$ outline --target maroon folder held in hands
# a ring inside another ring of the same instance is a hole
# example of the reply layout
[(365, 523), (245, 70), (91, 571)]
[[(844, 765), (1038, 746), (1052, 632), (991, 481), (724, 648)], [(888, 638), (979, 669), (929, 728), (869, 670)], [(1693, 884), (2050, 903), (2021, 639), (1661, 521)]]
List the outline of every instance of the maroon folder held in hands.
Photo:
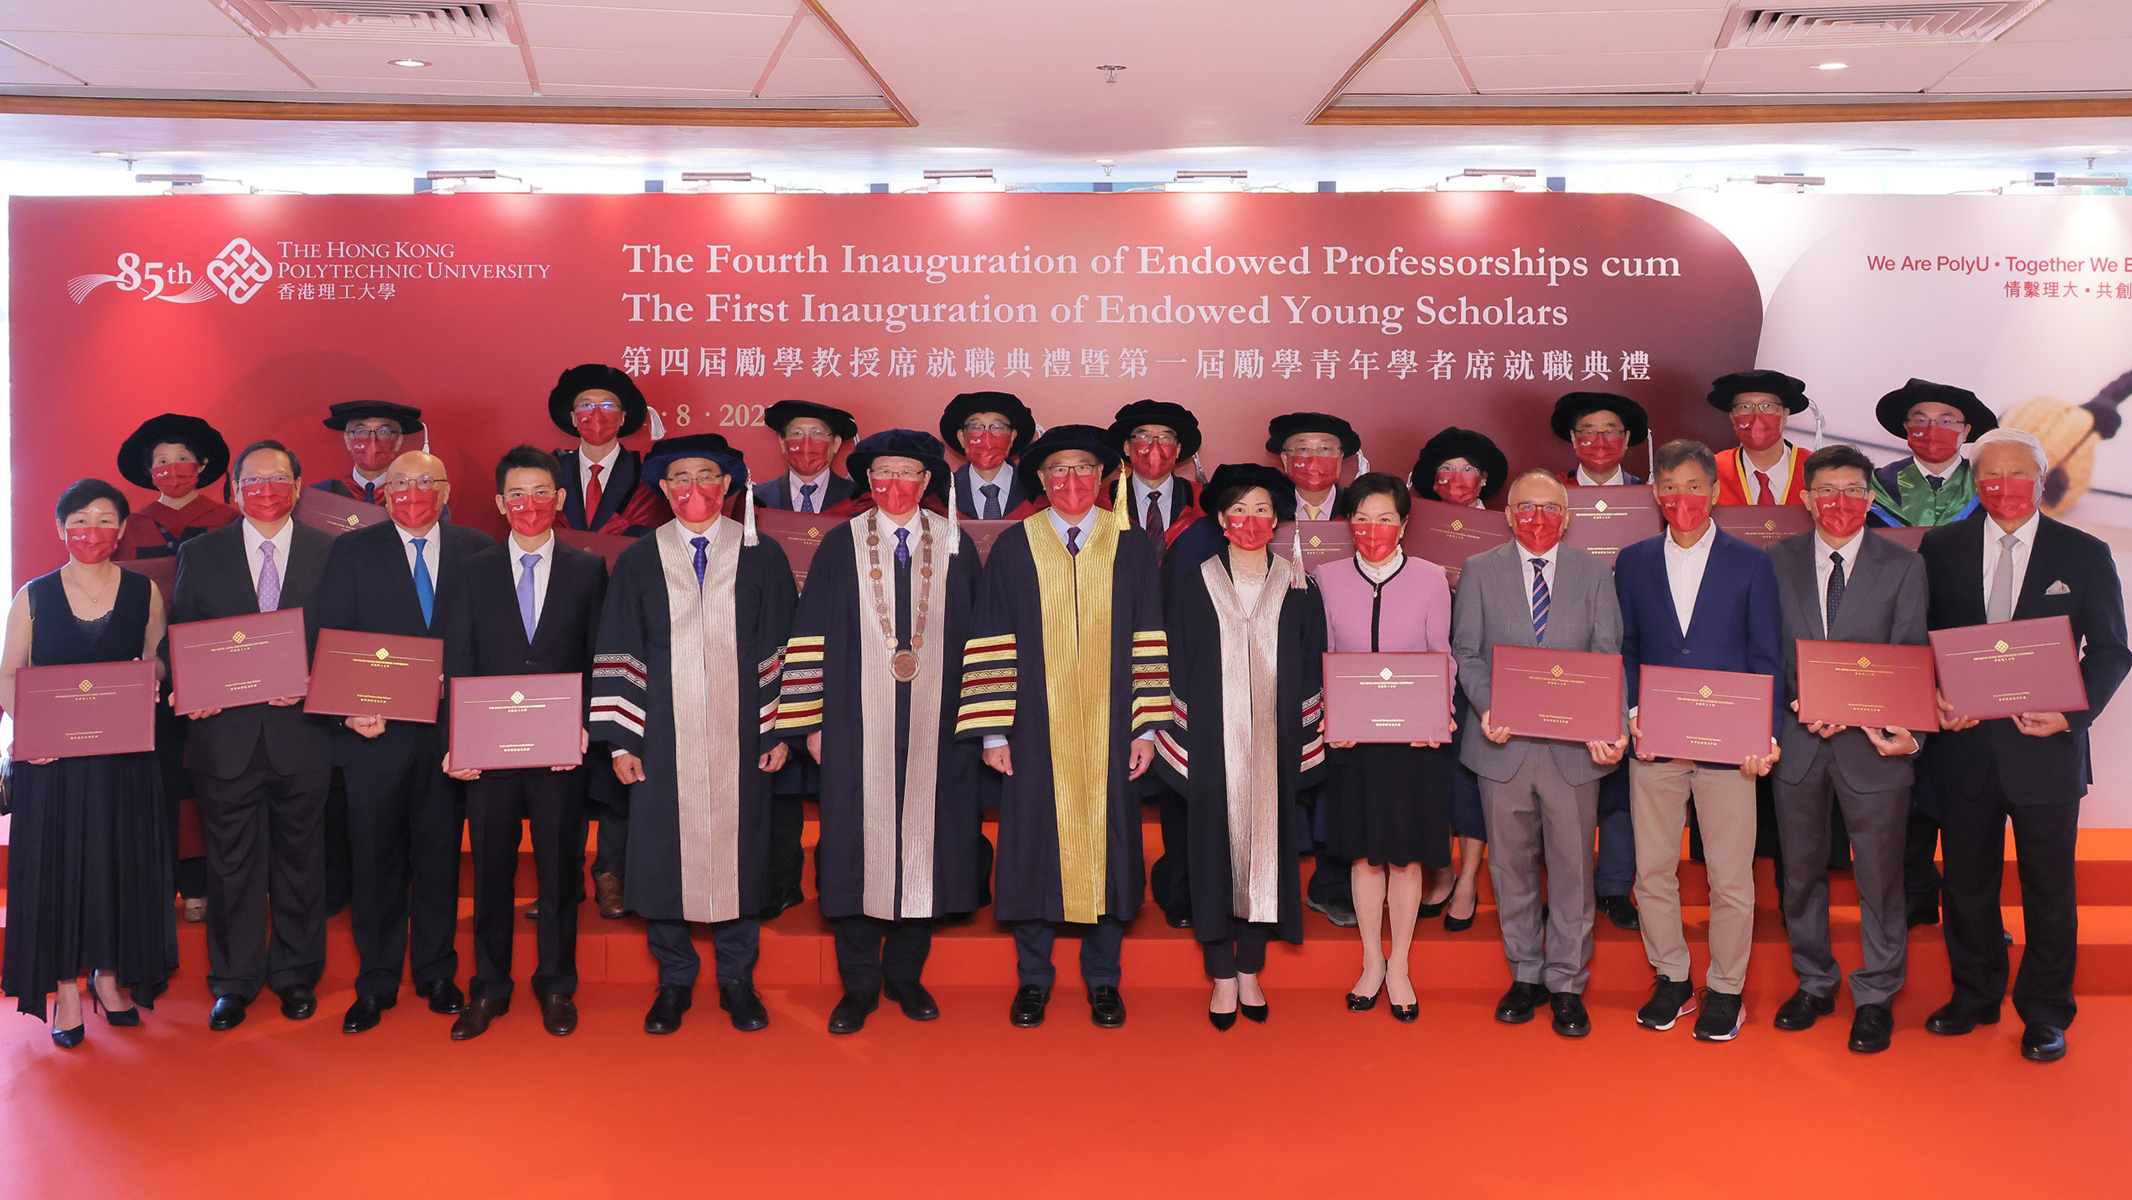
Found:
[(1452, 739), (1451, 710), (1455, 674), (1450, 655), (1439, 652), (1374, 653), (1333, 653), (1323, 654), (1323, 678), (1327, 725), (1324, 737), (1333, 742), (1388, 743), (1447, 742)]
[(2083, 712), (2090, 706), (2079, 664), (2077, 645), (2068, 617), (2058, 616), (1931, 631), (1930, 638), (1942, 692), (1956, 716), (1986, 719), (2009, 717), (2021, 712)]
[(1765, 550), (1775, 543), (1813, 529), (1811, 514), (1805, 507), (1798, 505), (1719, 505), (1712, 508), (1713, 519), (1721, 530)]
[(1272, 551), (1286, 557), (1291, 557), (1300, 539), (1303, 571), (1308, 575), (1327, 562), (1339, 561), (1352, 557), (1355, 552), (1351, 525), (1348, 521), (1320, 520), (1286, 522), (1277, 528), (1270, 546)]
[(1798, 686), (1798, 719), (1803, 722), (1879, 728), (1898, 727), (1915, 733), (1938, 729), (1932, 647), (1801, 640), (1796, 643)]
[(1563, 544), (1596, 555), (1611, 565), (1623, 547), (1657, 535), (1663, 527), (1651, 489), (1642, 485), (1569, 486), (1570, 515), (1563, 531)]
[(442, 692), (442, 640), (426, 637), (389, 635), (330, 629), (320, 631), (304, 711), (339, 716), (376, 716), (392, 720), (435, 724)]
[(1750, 757), (1765, 757), (1771, 752), (1774, 678), (1761, 674), (1646, 666), (1640, 672), (1637, 723), (1641, 735), (1634, 751), (1659, 758), (1738, 764)]
[(13, 755), (20, 761), (153, 751), (156, 695), (155, 663), (143, 659), (123, 662), (22, 667), (17, 671), (15, 700), (11, 712), (14, 722)]
[(959, 530), (970, 537), (978, 553), (980, 563), (987, 561), (994, 544), (1005, 529), (1021, 522), (1004, 520), (959, 519)]
[(304, 698), (308, 689), (308, 663), (303, 609), (293, 608), (271, 612), (171, 625), (168, 632), (173, 680), (173, 706), (178, 715), (263, 703), (275, 699)]
[(577, 766), (582, 762), (581, 741), (583, 714), (582, 677), (574, 673), (508, 676), (460, 677), (452, 680), (449, 734), (451, 765), (456, 771)]
[(1623, 679), (1621, 658), (1616, 655), (1497, 644), (1492, 651), (1489, 724), (1517, 735), (1580, 742), (1613, 742), (1623, 735)]
[(758, 534), (774, 539), (783, 548), (797, 585), (803, 589), (811, 563), (824, 535), (833, 528), (848, 521), (850, 517), (834, 517), (819, 513), (804, 513), (758, 507), (755, 514)]
[(1473, 508), (1441, 501), (1415, 498), (1402, 545), (1406, 553), (1443, 567), (1454, 589), (1464, 563), (1468, 558), (1507, 543), (1512, 535), (1507, 521), (1500, 511)]
[(294, 516), (297, 521), (336, 536), (381, 523), (389, 518), (382, 505), (345, 497), (320, 488), (305, 488), (300, 495)]
[(636, 538), (619, 535), (580, 531), (557, 525), (552, 529), (559, 541), (575, 548), (601, 555), (611, 572), (621, 552), (637, 542)]

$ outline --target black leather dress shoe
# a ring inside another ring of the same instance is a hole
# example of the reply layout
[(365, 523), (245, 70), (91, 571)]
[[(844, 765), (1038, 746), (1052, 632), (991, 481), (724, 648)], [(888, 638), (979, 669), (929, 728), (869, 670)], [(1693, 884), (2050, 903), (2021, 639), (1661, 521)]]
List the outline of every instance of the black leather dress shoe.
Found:
[(2058, 1027), (2032, 1022), (2025, 1027), (2021, 1044), (2022, 1056), (2031, 1061), (2042, 1063), (2057, 1061), (2065, 1056), (2067, 1048), (2063, 1031)]
[(1788, 1031), (1801, 1031), (1811, 1028), (1820, 1017), (1832, 1014), (1836, 1005), (1833, 998), (1817, 996), (1800, 988), (1777, 1010), (1772, 1022), (1776, 1029)]
[(1847, 1047), (1852, 1051), (1861, 1054), (1875, 1054), (1887, 1050), (1891, 1044), (1893, 1023), (1891, 1010), (1887, 1005), (1874, 1003), (1857, 1006)]
[(448, 979), (429, 984), (416, 984), (415, 995), (426, 999), (431, 1012), (441, 1015), (454, 1015), (464, 1010), (466, 1003), (464, 995), (454, 982)]
[(1961, 1036), (1970, 1033), (1979, 1025), (1997, 1025), (2000, 1020), (1999, 1012), (1995, 1009), (1986, 1016), (1979, 1017), (1968, 1015), (1951, 1002), (1934, 1011), (1926, 1020), (1925, 1027), (1928, 1032), (1943, 1036)]
[(834, 1007), (828, 1021), (827, 1028), (831, 1034), (853, 1034), (863, 1029), (868, 1016), (878, 1005), (878, 995), (846, 992)]
[(1088, 995), (1092, 1023), (1100, 1028), (1120, 1028), (1125, 1021), (1126, 1013), (1122, 998), (1117, 987), (1108, 985), (1088, 988)]
[(540, 997), (543, 1029), (552, 1036), (567, 1036), (576, 1031), (578, 1023), (578, 1011), (573, 999), (567, 996), (552, 994)]
[(913, 1021), (932, 1021), (941, 1016), (937, 1004), (928, 991), (919, 983), (898, 984), (893, 982), (886, 982), (882, 993), (892, 1002), (898, 1004), (904, 1016)]
[(1935, 905), (1917, 905), (1909, 908), (1906, 915), (1906, 926), (1912, 929), (1920, 927), (1939, 925), (1941, 920), (1939, 908)]
[(1164, 913), (1165, 922), (1170, 928), (1183, 929), (1191, 928), (1193, 923), (1189, 912), (1180, 910), (1174, 912), (1166, 909)]
[(248, 1002), (245, 998), (232, 995), (216, 997), (211, 1008), (208, 1024), (209, 1030), (219, 1032), (233, 1029), (244, 1021)]
[(305, 1020), (314, 1015), (317, 1009), (317, 996), (310, 986), (298, 984), (278, 991), (281, 1014), (288, 1020)]
[(1631, 931), (1640, 930), (1640, 918), (1634, 905), (1627, 895), (1611, 895), (1597, 897), (1597, 907), (1616, 928)]
[(1578, 1038), (1587, 1036), (1591, 1030), (1588, 1013), (1580, 995), (1573, 993), (1552, 993), (1549, 997), (1549, 1003), (1552, 1014), (1552, 1030), (1563, 1037)]
[(1044, 1023), (1050, 991), (1048, 988), (1026, 985), (1019, 988), (1010, 1007), (1010, 1024), (1020, 1028), (1033, 1028)]
[(728, 1012), (734, 1029), (745, 1032), (761, 1030), (768, 1025), (768, 1012), (750, 983), (736, 981), (719, 981), (719, 1006)]
[(477, 999), (466, 1006), (454, 1021), (450, 1031), (450, 1040), (461, 1041), (470, 1040), (484, 1033), (493, 1019), (507, 1013), (509, 1009), (508, 1001)]
[(771, 920), (785, 912), (804, 903), (805, 895), (799, 886), (795, 885), (780, 893), (769, 905), (761, 915), (761, 920)]
[(1502, 1023), (1521, 1024), (1529, 1022), (1539, 1006), (1548, 1002), (1549, 992), (1542, 983), (1519, 981), (1514, 983), (1499, 1001), (1495, 1009), (1495, 1019)]
[(374, 997), (359, 997), (348, 1009), (343, 1022), (343, 1033), (361, 1033), (376, 1027), (380, 1022), (383, 1011), (396, 1005), (396, 998), (388, 1000)]
[(657, 1035), (671, 1034), (680, 1028), (684, 1015), (692, 1006), (692, 989), (684, 986), (660, 986), (644, 1021), (645, 1033)]

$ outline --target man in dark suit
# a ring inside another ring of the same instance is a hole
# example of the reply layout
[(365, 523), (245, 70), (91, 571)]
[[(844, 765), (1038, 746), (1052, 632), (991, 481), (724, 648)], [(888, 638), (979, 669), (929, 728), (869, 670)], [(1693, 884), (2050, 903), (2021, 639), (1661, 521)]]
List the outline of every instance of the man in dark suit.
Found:
[[(461, 786), (441, 773), (444, 745), (440, 727), (373, 717), (347, 717), (334, 735), (333, 761), (343, 772), (348, 799), (353, 872), (352, 927), (361, 962), (356, 999), (344, 1019), (345, 1032), (368, 1031), (396, 1001), (404, 962), (411, 962), (417, 995), (427, 998), (432, 1012), (455, 1014), (465, 1006), (455, 978), (458, 862), (465, 802)], [(391, 521), (340, 536), (333, 545), (320, 586), (317, 625), (324, 628), (407, 636), (439, 636), (438, 617), (448, 610), (453, 589), (464, 585), (466, 559), (492, 542), (486, 535), (439, 520), (450, 489), (443, 461), (418, 451), (401, 455), (386, 470), (383, 495)]]
[(618, 368), (597, 363), (578, 365), (562, 372), (548, 399), (549, 416), (558, 429), (579, 439), (576, 445), (556, 452), (566, 486), (562, 522), (571, 529), (639, 538), (666, 520), (666, 512), (654, 489), (644, 487), (641, 480), (641, 455), (620, 442), (644, 427), (651, 415), (646, 401), (632, 377)]
[(1798, 716), (1798, 640), (1920, 645), (1926, 642), (1926, 580), (1922, 558), (1887, 539), (1863, 532), (1872, 500), (1871, 461), (1853, 446), (1833, 445), (1810, 454), (1805, 466), (1805, 499), (1816, 528), (1768, 549), (1780, 586), (1785, 681), (1774, 792), (1783, 866), (1783, 912), (1800, 988), (1776, 1013), (1773, 1023), (1781, 1030), (1805, 1030), (1834, 1010), (1840, 970), (1830, 948), (1828, 868), (1832, 804), (1840, 809), (1849, 836), (1861, 907), (1862, 965), (1850, 978), (1854, 1010), (1849, 1049), (1867, 1055), (1887, 1049), (1892, 1033), (1891, 1001), (1904, 982), (1907, 934), (1903, 863), (1911, 788), (1922, 731), (1804, 723)]
[(958, 449), (967, 462), (953, 473), (954, 499), (961, 517), (977, 519), (1004, 519), (1031, 499), (1013, 465), (1038, 432), (1033, 414), (1019, 398), (1009, 393), (988, 391), (959, 394), (949, 402), (938, 425), (944, 444)]
[[(300, 698), (192, 713), (185, 747), (200, 809), (210, 878), (208, 916), (210, 1029), (234, 1029), (263, 985), (274, 989), (289, 1020), (305, 1020), (317, 1010), (314, 990), (326, 958), (323, 816), (330, 773), (330, 732), (325, 722), (304, 716)], [(238, 455), (233, 476), (243, 519), (189, 541), (180, 549), (171, 618), (173, 624), (304, 608), (307, 643), (316, 643), (315, 596), (333, 538), (290, 519), (302, 471), (295, 455), (278, 441), (260, 441)]]
[[(446, 672), (449, 677), (572, 674), (582, 677), (587, 693), (607, 574), (603, 557), (562, 544), (551, 532), (562, 502), (561, 469), (553, 455), (524, 444), (506, 453), (496, 467), (497, 503), (512, 530), (504, 542), (469, 555), (445, 616)], [(451, 1028), (453, 1040), (468, 1040), (485, 1032), (491, 1020), (510, 1010), (514, 885), (522, 828), (530, 827), (538, 880), (537, 946), (540, 957), (532, 981), (547, 1033), (563, 1037), (576, 1029), (576, 887), (583, 864), (583, 826), (588, 773), (580, 766), (485, 771), (455, 768), (446, 755), (446, 773), (467, 783), (468, 827), (474, 862), (474, 931), (476, 968), (469, 1003)], [(580, 754), (589, 746), (581, 731)]]
[(383, 481), (387, 468), (400, 453), (407, 437), (424, 432), (420, 408), (383, 400), (358, 400), (332, 404), (323, 424), (342, 435), (351, 463), (350, 474), (317, 482), (312, 486), (346, 498), (383, 504)]
[(787, 511), (819, 513), (852, 497), (858, 489), (851, 479), (835, 474), (835, 459), (846, 442), (857, 437), (857, 423), (850, 413), (830, 406), (797, 400), (784, 400), (768, 406), (762, 424), (777, 432), (786, 472), (752, 487), (756, 506)]
[(1657, 450), (1653, 489), (1667, 528), (1663, 534), (1623, 548), (1614, 571), (1623, 622), (1622, 655), (1632, 737), (1639, 741), (1630, 781), (1637, 864), (1635, 894), (1644, 946), (1656, 976), (1652, 997), (1637, 1013), (1639, 1025), (1663, 1031), (1696, 1006), (1679, 903), (1678, 871), (1681, 841), (1691, 797), (1702, 830), (1710, 892), (1710, 965), (1695, 1038), (1728, 1042), (1741, 1026), (1743, 985), (1752, 945), (1755, 782), (1780, 759), (1773, 711), (1769, 753), (1735, 765), (1657, 759), (1641, 752), (1637, 699), (1643, 665), (1781, 675), (1779, 589), (1769, 555), (1717, 528), (1709, 513), (1719, 482), (1714, 454), (1702, 443), (1678, 439)]
[(2076, 952), (2075, 846), (2080, 801), (2091, 782), (2088, 731), (2131, 668), (2120, 583), (2108, 544), (2039, 513), (2048, 461), (2040, 441), (2025, 432), (2000, 427), (1979, 437), (1972, 462), (1983, 513), (1927, 533), (1921, 547), (1931, 591), (1928, 621), (1933, 629), (2061, 616), (2070, 620), (2089, 706), (2083, 712), (2029, 712), (1982, 722), (1941, 703), (1941, 734), (1933, 738), (1923, 763), (1941, 806), (1945, 904), (1944, 929), (1954, 987), (1953, 998), (1926, 1020), (1928, 1032), (1964, 1035), (1980, 1024), (1996, 1024), (2007, 989), (2009, 961), (2000, 902), (2005, 827), (2012, 822), (2027, 945), (2011, 990), (2015, 1010), (2025, 1024), (2021, 1053), (2035, 1062), (2055, 1061), (2066, 1053), (2064, 1031), (2076, 1014), (2072, 991)]

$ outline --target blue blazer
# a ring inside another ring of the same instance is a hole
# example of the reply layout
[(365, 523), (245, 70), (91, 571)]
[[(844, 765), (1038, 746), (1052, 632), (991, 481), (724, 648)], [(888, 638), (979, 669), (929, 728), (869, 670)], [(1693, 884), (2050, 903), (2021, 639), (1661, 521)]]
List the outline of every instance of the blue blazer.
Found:
[(1772, 736), (1781, 726), (1782, 671), (1780, 585), (1768, 554), (1720, 530), (1713, 530), (1714, 540), (1686, 635), (1682, 635), (1668, 582), (1663, 545), (1668, 533), (1624, 547), (1615, 564), (1615, 583), (1623, 620), (1624, 686), (1629, 706), (1638, 704), (1640, 669), (1644, 665), (1765, 674), (1777, 681), (1772, 716)]

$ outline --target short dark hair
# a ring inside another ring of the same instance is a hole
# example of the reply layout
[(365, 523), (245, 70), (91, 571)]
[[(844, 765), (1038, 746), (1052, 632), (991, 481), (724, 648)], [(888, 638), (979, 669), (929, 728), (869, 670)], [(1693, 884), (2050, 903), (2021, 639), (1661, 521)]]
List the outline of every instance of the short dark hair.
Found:
[(1826, 446), (1811, 453), (1806, 460), (1803, 470), (1804, 485), (1809, 488), (1814, 486), (1817, 473), (1831, 469), (1854, 468), (1861, 472), (1870, 485), (1874, 468), (1873, 463), (1864, 453), (1852, 445), (1839, 443)]
[(293, 475), (300, 480), (302, 476), (302, 469), (297, 454), (283, 443), (274, 439), (260, 439), (246, 446), (231, 462), (230, 478), (233, 485), (240, 476), (246, 460), (255, 453), (264, 451), (277, 452), (286, 457)]
[(547, 473), (553, 487), (561, 490), (564, 486), (562, 468), (558, 459), (551, 453), (528, 444), (521, 444), (504, 453), (495, 469), (495, 486), (499, 495), (504, 492), (506, 475), (513, 470), (525, 469), (538, 470)]
[(84, 478), (70, 485), (60, 494), (56, 506), (56, 518), (61, 522), (98, 500), (106, 500), (112, 503), (122, 524), (130, 517), (130, 506), (124, 494), (112, 484), (97, 478)]
[(1717, 467), (1715, 455), (1705, 443), (1691, 439), (1675, 439), (1659, 447), (1655, 453), (1653, 465), (1653, 484), (1658, 477), (1690, 463), (1698, 464), (1712, 484), (1717, 483)]
[(1401, 521), (1406, 520), (1410, 515), (1412, 502), (1407, 482), (1394, 475), (1383, 472), (1370, 472), (1359, 476), (1343, 491), (1336, 512), (1341, 519), (1351, 519), (1362, 500), (1375, 495), (1390, 496)]

